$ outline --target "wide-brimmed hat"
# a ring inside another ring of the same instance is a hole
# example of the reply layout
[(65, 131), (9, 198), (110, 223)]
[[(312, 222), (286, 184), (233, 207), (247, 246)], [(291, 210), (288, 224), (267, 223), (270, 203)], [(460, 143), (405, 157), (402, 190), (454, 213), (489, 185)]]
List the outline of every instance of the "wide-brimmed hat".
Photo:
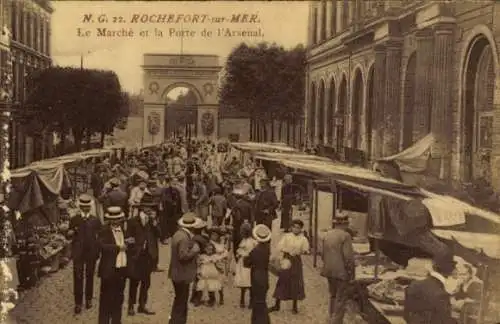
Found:
[(90, 207), (92, 204), (92, 198), (90, 195), (86, 194), (81, 194), (79, 197), (78, 202), (78, 206), (81, 207)]
[(204, 221), (196, 216), (196, 214), (192, 212), (186, 212), (178, 221), (178, 225), (185, 228), (200, 228), (201, 224), (199, 223), (204, 223)]
[(112, 187), (116, 187), (120, 186), (121, 183), (119, 179), (117, 178), (113, 178), (111, 179), (110, 179), (109, 183)]
[(245, 196), (248, 192), (248, 190), (244, 187), (236, 186), (233, 190), (233, 195), (241, 196)]
[(110, 206), (112, 207), (108, 207), (104, 215), (104, 218), (108, 220), (118, 220), (124, 217), (125, 215), (121, 208), (122, 207), (114, 206)]
[(253, 238), (259, 242), (263, 242), (262, 243), (270, 241), (272, 235), (271, 231), (266, 225), (262, 224), (259, 224), (254, 227), (252, 234)]

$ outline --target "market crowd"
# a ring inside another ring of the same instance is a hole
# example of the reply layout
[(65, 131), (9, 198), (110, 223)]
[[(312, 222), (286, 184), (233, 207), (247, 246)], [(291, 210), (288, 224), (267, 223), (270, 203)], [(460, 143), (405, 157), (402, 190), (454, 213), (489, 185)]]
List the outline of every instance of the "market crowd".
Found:
[[(102, 160), (97, 163), (90, 181), (90, 192), (80, 195), (77, 202), (78, 212), (70, 217), (67, 234), (72, 239), (71, 254), (73, 261), (75, 314), (91, 308), (94, 295), (93, 284), (96, 270), (100, 281), (99, 302), (99, 323), (122, 323), (122, 303), (128, 303), (128, 316), (156, 314), (148, 305), (148, 293), (152, 273), (165, 271), (159, 268), (159, 244), (170, 245), (172, 251), (168, 271), (175, 293), (170, 319), (170, 323), (188, 323), (188, 305), (216, 307), (224, 304), (224, 289), (240, 289), (240, 307), (252, 309), (252, 323), (269, 323), (269, 312), (278, 311), (282, 300), (291, 300), (293, 313), (299, 313), (298, 301), (305, 299), (301, 255), (309, 252), (309, 244), (302, 221), (292, 218), (292, 205), (300, 193), (292, 183), (291, 175), (269, 178), (266, 169), (250, 160), (244, 163), (235, 156), (220, 153), (228, 148), (211, 142), (177, 140), (160, 146), (128, 153), (119, 161)], [(273, 260), (270, 246), (272, 222), (278, 217), (277, 211), (279, 206), (283, 212), (281, 226), (285, 233), (279, 241), (279, 252)], [(275, 305), (268, 308), (266, 299), (269, 288), (269, 269), (271, 263), (279, 273), (279, 279), (274, 291)]]
[[(240, 289), (240, 308), (251, 308), (253, 324), (270, 324), (269, 313), (281, 311), (282, 301), (290, 301), (293, 314), (299, 313), (300, 302), (306, 298), (302, 256), (309, 253), (310, 243), (302, 221), (294, 216), (303, 194), (301, 187), (295, 184), (289, 170), (276, 166), (263, 165), (250, 158), (243, 161), (228, 153), (227, 146), (206, 141), (189, 141), (178, 139), (158, 146), (127, 153), (119, 159), (98, 160), (90, 178), (90, 190), (78, 197), (76, 213), (69, 212), (70, 205), (59, 204), (68, 220), (66, 235), (71, 241), (69, 252), (73, 261), (74, 314), (93, 308), (95, 271), (99, 280), (99, 324), (121, 324), (123, 304), (127, 303), (127, 316), (154, 315), (155, 311), (147, 306), (152, 273), (169, 276), (175, 292), (169, 324), (187, 324), (189, 306), (221, 307), (225, 302), (225, 289)], [(331, 229), (322, 236), (322, 276), (326, 278), (330, 294), (329, 324), (344, 324), (348, 301), (356, 298), (359, 286), (356, 282), (356, 265), (353, 238), (356, 233), (350, 228), (347, 213), (336, 213)], [(456, 262), (451, 254), (435, 255), (428, 277), (409, 285), (404, 296), (404, 316), (407, 323), (454, 323), (451, 307), (451, 293), (446, 290), (447, 280), (455, 270)], [(481, 283), (472, 275), (452, 297), (465, 299), (481, 289)], [(159, 244), (170, 245), (171, 253), (168, 269), (159, 269)], [(282, 233), (271, 251), (272, 223), (279, 216)], [(275, 287), (269, 287), (269, 272), (276, 274), (278, 279)], [(274, 303), (268, 307), (266, 299), (271, 288)], [(69, 200), (67, 193), (61, 193), (61, 201)]]

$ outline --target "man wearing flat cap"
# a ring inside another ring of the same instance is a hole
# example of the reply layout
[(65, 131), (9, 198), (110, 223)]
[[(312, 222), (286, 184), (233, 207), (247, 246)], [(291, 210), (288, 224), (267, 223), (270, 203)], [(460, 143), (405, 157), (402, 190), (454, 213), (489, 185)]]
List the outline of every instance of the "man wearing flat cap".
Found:
[(91, 214), (92, 199), (91, 195), (83, 194), (79, 197), (78, 203), (79, 211), (75, 216), (71, 218), (68, 231), (68, 235), (72, 240), (71, 249), (72, 247), (73, 269), (73, 289), (75, 305), (74, 314), (80, 314), (82, 309), (84, 290), (85, 285), (85, 294), (86, 308), (88, 309), (92, 307), (95, 268), (100, 253), (99, 244), (97, 239), (101, 226), (101, 222), (96, 216)]
[(124, 227), (125, 214), (121, 208), (116, 206), (110, 206), (105, 212), (104, 216), (105, 224), (99, 234), (99, 240), (101, 252), (101, 259), (99, 264), (98, 273), (101, 281), (100, 286), (99, 315), (98, 324), (121, 323), (122, 315), (122, 309), (124, 298), (124, 291), (127, 272), (127, 245), (135, 243), (134, 238), (126, 238)]
[(188, 212), (178, 221), (179, 229), (173, 236), (171, 244), (171, 259), (169, 269), (169, 277), (172, 281), (175, 292), (175, 297), (171, 312), (171, 316), (169, 324), (187, 324), (189, 291), (190, 284), (194, 281), (197, 275), (197, 259), (201, 250), (199, 244), (194, 239), (193, 229), (197, 228), (203, 221), (194, 214), (196, 213)]
[(404, 313), (404, 318), (408, 324), (432, 324), (436, 323), (445, 324), (457, 324), (458, 322), (452, 316), (452, 309), (450, 299), (450, 294), (445, 290), (447, 278), (452, 275), (456, 265), (453, 255), (449, 252), (443, 252), (433, 257), (433, 268), (426, 279), (413, 282), (409, 285), (405, 292)]

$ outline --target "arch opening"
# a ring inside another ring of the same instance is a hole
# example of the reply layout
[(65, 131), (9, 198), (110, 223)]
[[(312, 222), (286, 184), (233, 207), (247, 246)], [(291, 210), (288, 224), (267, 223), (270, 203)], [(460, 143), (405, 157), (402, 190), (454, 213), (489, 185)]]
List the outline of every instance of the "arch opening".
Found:
[(309, 107), (308, 122), (309, 136), (311, 144), (314, 137), (315, 132), (316, 110), (316, 86), (314, 82), (313, 82), (310, 87), (310, 94)]
[(332, 77), (332, 80), (330, 81), (329, 90), (330, 94), (329, 97), (329, 101), (327, 111), (326, 121), (327, 135), (326, 133), (327, 138), (327, 142), (328, 144), (332, 144), (333, 143), (334, 121), (334, 116), (336, 101), (336, 88), (335, 81)]
[(466, 60), (464, 84), (465, 91), (462, 99), (463, 107), (463, 131), (464, 139), (463, 143), (464, 161), (464, 170), (463, 179), (468, 182), (477, 179), (481, 178), (489, 182), (491, 178), (491, 161), (490, 161), (492, 145), (493, 115), (493, 103), (495, 87), (495, 76), (493, 56), (491, 45), (488, 40), (484, 35), (480, 35), (472, 41), (468, 51), (468, 55)]
[(361, 140), (360, 135), (361, 122), (361, 118), (363, 99), (363, 79), (362, 74), (360, 69), (357, 69), (355, 73), (354, 82), (353, 81), (352, 104), (352, 147), (357, 149), (360, 145)]
[(402, 134), (402, 148), (405, 149), (411, 146), (413, 142), (414, 115), (415, 99), (415, 92), (416, 70), (416, 57), (415, 53), (412, 53), (408, 60), (405, 77), (404, 84), (404, 96), (402, 114), (402, 124), (403, 126), (401, 130)]
[(338, 104), (337, 115), (343, 119), (337, 124), (336, 131), (336, 148), (337, 152), (343, 152), (344, 142), (344, 127), (345, 119), (344, 121), (345, 112), (347, 105), (347, 81), (345, 75), (344, 75), (340, 84), (339, 91), (339, 100)]
[(318, 140), (319, 144), (323, 144), (324, 143), (325, 131), (325, 109), (326, 105), (325, 90), (325, 85), (324, 81), (321, 81), (319, 91), (319, 106), (317, 107), (318, 111)]
[(373, 64), (369, 69), (367, 81), (367, 89), (366, 96), (367, 94), (366, 103), (365, 121), (366, 139), (366, 152), (370, 157), (372, 148), (372, 134), (374, 115), (373, 117), (374, 109), (374, 69)]
[(169, 138), (171, 136), (175, 136), (177, 137), (182, 135), (188, 138), (197, 135), (197, 106), (199, 102), (197, 95), (192, 88), (184, 86), (175, 86), (167, 91), (164, 96), (165, 104), (165, 138)]

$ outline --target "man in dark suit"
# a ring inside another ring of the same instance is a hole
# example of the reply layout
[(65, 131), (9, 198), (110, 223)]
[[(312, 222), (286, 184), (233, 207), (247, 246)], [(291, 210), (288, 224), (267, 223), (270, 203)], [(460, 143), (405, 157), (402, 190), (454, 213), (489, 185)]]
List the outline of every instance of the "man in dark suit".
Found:
[(94, 282), (94, 278), (96, 263), (99, 256), (99, 250), (98, 235), (101, 225), (101, 221), (95, 216), (90, 213), (92, 201), (92, 196), (84, 194), (79, 197), (78, 203), (80, 212), (72, 218), (70, 220), (68, 236), (72, 238), (73, 278), (75, 307), (74, 312), (77, 314), (81, 313), (83, 300), (84, 288), (84, 273), (85, 275), (85, 294), (86, 308), (90, 309), (92, 305)]
[(253, 237), (259, 244), (252, 250), (248, 256), (243, 259), (244, 266), (251, 269), (251, 289), (252, 309), (251, 324), (269, 324), (270, 322), (266, 299), (269, 286), (269, 271), (268, 271), (270, 255), (270, 246), (269, 242), (271, 238), (271, 231), (266, 225), (260, 224), (253, 228)]
[(236, 252), (239, 245), (242, 239), (240, 230), (243, 223), (247, 221), (251, 224), (253, 224), (253, 209), (252, 204), (249, 199), (246, 191), (242, 188), (237, 188), (232, 192), (232, 196), (234, 200), (231, 207), (231, 214), (233, 229), (232, 237), (233, 241), (233, 247), (235, 247), (233, 250), (234, 255), (236, 258)]
[(426, 279), (414, 282), (409, 285), (405, 292), (404, 313), (404, 318), (408, 324), (432, 324), (436, 323), (445, 324), (456, 324), (457, 322), (452, 316), (452, 311), (450, 297), (445, 288), (446, 278), (452, 274), (455, 268), (456, 264), (451, 253), (444, 252), (433, 259), (433, 269)]
[(124, 230), (123, 226), (125, 215), (120, 207), (112, 206), (106, 210), (104, 217), (106, 223), (99, 234), (99, 240), (101, 251), (101, 259), (99, 265), (98, 273), (101, 280), (100, 287), (99, 314), (98, 324), (120, 324), (122, 316), (122, 307), (124, 299), (124, 291), (127, 272), (127, 257), (126, 253), (127, 249), (127, 244), (134, 244), (134, 238), (125, 238)]
[(261, 183), (262, 189), (257, 195), (256, 199), (255, 208), (256, 213), (255, 218), (257, 224), (263, 224), (272, 230), (272, 222), (276, 217), (276, 209), (279, 205), (275, 190), (270, 185), (269, 179), (260, 179)]
[(122, 208), (125, 213), (128, 206), (127, 194), (122, 190), (120, 186), (121, 184), (120, 180), (116, 178), (112, 178), (109, 182), (109, 187), (104, 189), (106, 191), (102, 195), (100, 199), (103, 204), (103, 208), (106, 210), (108, 207), (115, 206)]
[(201, 250), (199, 244), (193, 240), (193, 236), (192, 229), (198, 227), (201, 221), (194, 213), (188, 212), (179, 220), (178, 224), (180, 228), (173, 236), (171, 244), (171, 259), (169, 269), (169, 278), (172, 280), (175, 292), (175, 297), (173, 302), (169, 324), (187, 324), (189, 289), (191, 283), (195, 280), (197, 273), (197, 258)]
[(160, 224), (162, 232), (162, 241), (165, 245), (167, 239), (171, 237), (175, 232), (177, 228), (177, 222), (182, 214), (182, 203), (180, 193), (178, 189), (173, 186), (171, 179), (166, 176), (165, 178), (166, 184), (163, 190), (161, 200), (162, 207), (163, 213), (160, 219)]
[(156, 261), (158, 257), (158, 240), (160, 235), (160, 231), (154, 210), (155, 204), (155, 202), (141, 203), (138, 217), (131, 218), (128, 222), (127, 231), (127, 237), (134, 237), (134, 244), (129, 247), (127, 254), (130, 283), (129, 288), (128, 311), (128, 315), (132, 316), (135, 315), (135, 305), (137, 301), (137, 291), (140, 284), (138, 313), (149, 315), (154, 315), (155, 313), (146, 307), (151, 279), (151, 273), (156, 267)]

